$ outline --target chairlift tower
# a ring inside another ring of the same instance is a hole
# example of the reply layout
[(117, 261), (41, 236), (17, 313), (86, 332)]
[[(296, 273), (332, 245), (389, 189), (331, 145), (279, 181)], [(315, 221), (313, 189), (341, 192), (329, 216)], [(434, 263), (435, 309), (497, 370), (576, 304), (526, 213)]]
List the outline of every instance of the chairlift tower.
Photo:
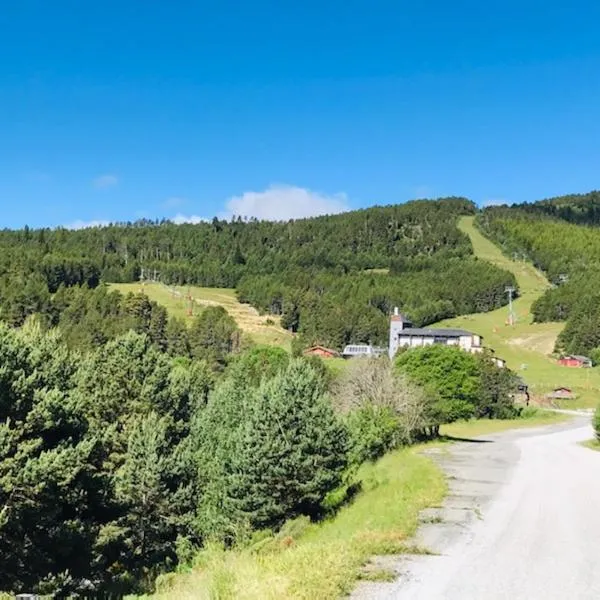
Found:
[(189, 318), (193, 316), (194, 300), (191, 293), (191, 289), (188, 287), (187, 294), (188, 308), (187, 312)]
[(509, 318), (508, 322), (510, 326), (514, 325), (516, 321), (516, 317), (513, 306), (513, 296), (515, 292), (515, 288), (511, 286), (505, 287), (505, 293), (507, 293), (509, 300)]

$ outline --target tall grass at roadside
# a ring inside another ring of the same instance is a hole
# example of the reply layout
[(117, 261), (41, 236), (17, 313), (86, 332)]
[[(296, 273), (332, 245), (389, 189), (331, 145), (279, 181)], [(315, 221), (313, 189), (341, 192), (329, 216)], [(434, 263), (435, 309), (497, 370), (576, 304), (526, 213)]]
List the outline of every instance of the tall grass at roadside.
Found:
[(325, 600), (337, 598), (351, 590), (360, 573), (360, 568), (374, 555), (416, 551), (411, 546), (410, 538), (416, 530), (419, 512), (426, 507), (441, 503), (447, 488), (442, 473), (429, 459), (418, 454), (415, 449), (404, 449), (390, 453), (375, 463), (363, 465), (356, 476), (362, 483), (362, 491), (333, 518), (314, 524), (301, 520), (293, 523), (277, 535), (266, 540), (259, 547), (229, 550), (211, 546), (200, 553), (189, 572), (164, 576), (159, 580), (156, 597), (160, 599), (176, 599), (223, 600), (233, 598), (244, 600), (272, 599)]

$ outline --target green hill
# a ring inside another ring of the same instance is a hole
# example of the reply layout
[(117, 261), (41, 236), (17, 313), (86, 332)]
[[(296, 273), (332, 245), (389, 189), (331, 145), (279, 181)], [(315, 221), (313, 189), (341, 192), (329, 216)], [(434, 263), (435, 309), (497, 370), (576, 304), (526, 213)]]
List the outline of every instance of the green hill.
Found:
[(465, 328), (483, 335), (485, 345), (494, 349), (497, 355), (507, 361), (507, 365), (523, 377), (536, 397), (560, 386), (566, 386), (573, 389), (579, 396), (578, 401), (569, 405), (594, 406), (600, 395), (600, 369), (577, 369), (560, 366), (551, 355), (557, 338), (565, 323), (533, 323), (531, 311), (533, 303), (550, 288), (550, 284), (543, 274), (527, 262), (512, 260), (503, 254), (497, 246), (481, 234), (474, 224), (474, 216), (461, 218), (459, 228), (470, 237), (476, 256), (513, 273), (517, 280), (521, 295), (513, 304), (517, 322), (512, 326), (508, 325), (508, 307), (485, 313), (473, 314), (442, 321), (439, 325)]

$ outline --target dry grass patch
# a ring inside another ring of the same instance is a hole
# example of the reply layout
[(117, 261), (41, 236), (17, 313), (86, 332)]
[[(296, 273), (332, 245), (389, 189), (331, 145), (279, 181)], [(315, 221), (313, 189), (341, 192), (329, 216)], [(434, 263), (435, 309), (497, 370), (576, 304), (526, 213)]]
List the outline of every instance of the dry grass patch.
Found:
[[(281, 327), (279, 317), (271, 315), (260, 315), (256, 309), (248, 304), (243, 304), (238, 301), (234, 290), (222, 288), (205, 288), (190, 286), (177, 286), (169, 287), (156, 283), (131, 283), (129, 284), (111, 284), (110, 287), (126, 294), (130, 292), (136, 293), (143, 292), (152, 300), (165, 307), (170, 314), (190, 322), (190, 305), (193, 314), (208, 306), (223, 306), (234, 319), (241, 330), (247, 334), (258, 344), (274, 345), (290, 349), (292, 334)], [(188, 298), (188, 294), (193, 299), (191, 304)]]

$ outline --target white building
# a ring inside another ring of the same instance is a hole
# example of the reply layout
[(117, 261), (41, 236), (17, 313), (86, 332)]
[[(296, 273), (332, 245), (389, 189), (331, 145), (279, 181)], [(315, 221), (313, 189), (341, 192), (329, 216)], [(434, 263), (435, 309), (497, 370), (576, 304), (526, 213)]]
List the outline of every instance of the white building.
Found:
[(408, 347), (412, 348), (436, 344), (451, 345), (457, 346), (468, 352), (474, 353), (483, 351), (482, 336), (461, 329), (445, 328), (413, 328), (411, 322), (396, 309), (391, 318), (389, 348), (389, 355), (392, 359), (400, 347)]
[(381, 348), (375, 347), (371, 345), (363, 345), (356, 344), (352, 345), (348, 345), (343, 349), (342, 355), (344, 358), (363, 357), (369, 357), (376, 358), (381, 356), (385, 354), (386, 352), (385, 348)]

